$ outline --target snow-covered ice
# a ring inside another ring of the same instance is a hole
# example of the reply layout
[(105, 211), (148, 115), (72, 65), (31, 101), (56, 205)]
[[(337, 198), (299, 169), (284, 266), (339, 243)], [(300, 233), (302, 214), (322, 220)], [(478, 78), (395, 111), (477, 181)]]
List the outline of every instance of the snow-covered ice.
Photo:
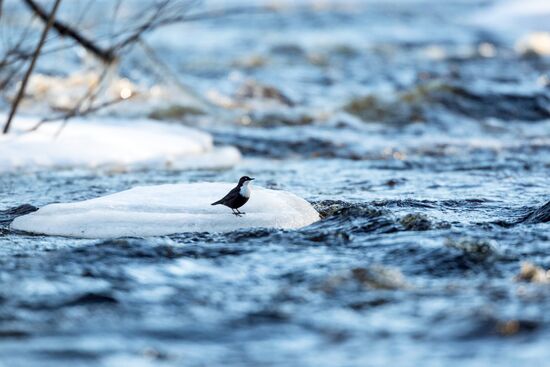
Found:
[(289, 192), (253, 187), (250, 200), (240, 210), (247, 213), (241, 217), (234, 216), (229, 208), (220, 205), (214, 206), (209, 205), (224, 196), (235, 185), (228, 183), (194, 183), (192, 184), (173, 184), (139, 187), (106, 196), (80, 202), (61, 204), (50, 204), (33, 213), (16, 218), (11, 225), (12, 229), (41, 234), (86, 238), (111, 238), (131, 236), (143, 237), (165, 235), (186, 232), (224, 232), (247, 228), (298, 228), (309, 225), (319, 219), (319, 214), (307, 201)]
[(234, 166), (242, 157), (235, 147), (214, 147), (212, 137), (207, 133), (176, 124), (161, 123), (146, 119), (129, 120), (116, 118), (88, 119), (76, 118), (69, 121), (59, 134), (61, 123), (45, 123), (37, 131), (27, 132), (38, 122), (37, 118), (18, 118), (14, 120), (10, 134), (0, 136), (0, 172), (20, 170), (38, 170), (48, 168), (104, 168), (126, 170), (159, 167), (178, 169), (205, 168), (225, 168)]

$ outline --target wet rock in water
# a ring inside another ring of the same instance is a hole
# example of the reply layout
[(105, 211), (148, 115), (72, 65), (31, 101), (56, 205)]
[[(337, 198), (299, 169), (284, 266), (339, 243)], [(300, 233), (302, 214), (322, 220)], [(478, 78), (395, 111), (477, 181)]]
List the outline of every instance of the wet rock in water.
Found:
[(550, 270), (546, 270), (530, 262), (523, 262), (519, 273), (516, 277), (516, 280), (520, 281), (524, 281), (534, 283), (542, 283), (546, 284), (550, 283)]
[(266, 66), (269, 62), (269, 60), (263, 56), (258, 54), (251, 55), (247, 55), (239, 58), (233, 61), (232, 66), (237, 68), (250, 69), (255, 69), (260, 68)]
[(295, 102), (281, 91), (276, 88), (272, 86), (267, 85), (263, 85), (255, 81), (249, 80), (244, 83), (236, 92), (236, 98), (241, 100), (252, 99), (269, 100), (274, 101), (287, 106), (291, 107), (295, 106)]
[(505, 121), (521, 120), (522, 121), (537, 121), (550, 118), (550, 96), (543, 93), (532, 95), (528, 95), (509, 93), (484, 93), (471, 90), (464, 86), (443, 84), (438, 88), (428, 94), (427, 99), (428, 103), (440, 105), (450, 111), (461, 114), (468, 117), (481, 119), (493, 117)]
[(502, 336), (511, 336), (519, 333), (532, 332), (538, 329), (540, 325), (540, 323), (536, 321), (532, 320), (508, 320), (504, 321), (501, 321), (497, 323), (496, 329), (498, 333)]
[(241, 124), (246, 125), (262, 127), (291, 126), (299, 126), (308, 125), (314, 122), (314, 118), (307, 113), (290, 110), (277, 110), (273, 111), (269, 111), (265, 112), (261, 111), (254, 111), (240, 118)]
[(392, 179), (394, 178), (387, 180), (387, 181), (383, 183), (390, 188), (393, 188), (406, 182), (406, 179)]
[(406, 230), (413, 231), (424, 231), (428, 230), (432, 228), (432, 224), (426, 215), (419, 213), (415, 213), (413, 214), (408, 214), (402, 218), (401, 217), (400, 223)]
[(182, 120), (187, 117), (192, 116), (203, 115), (204, 111), (196, 107), (191, 106), (177, 105), (171, 105), (167, 107), (158, 108), (149, 113), (148, 117), (155, 120)]
[(386, 289), (391, 290), (408, 288), (409, 287), (403, 274), (398, 270), (380, 266), (374, 266), (370, 268), (364, 268), (362, 267), (353, 269), (351, 273), (354, 279), (362, 285), (368, 288), (375, 289)]
[(460, 277), (473, 275), (499, 273), (500, 260), (507, 260), (506, 254), (501, 254), (494, 241), (482, 239), (476, 239), (468, 238), (448, 239), (441, 246), (433, 247), (427, 247), (415, 244), (392, 250), (390, 259), (402, 258), (401, 266), (407, 266), (407, 273), (423, 275), (427, 274), (438, 277), (447, 278)]
[(492, 337), (496, 336), (501, 337), (511, 337), (520, 334), (530, 333), (536, 331), (542, 325), (539, 321), (527, 319), (504, 319), (492, 314), (482, 314), (480, 315), (475, 315), (473, 319), (477, 319), (473, 325), (465, 325), (466, 330), (463, 330), (461, 337), (464, 338), (475, 338)]
[(499, 253), (495, 242), (493, 241), (480, 239), (466, 238), (456, 240), (452, 239), (448, 239), (445, 243), (445, 247), (456, 249), (462, 251), (464, 255), (468, 256), (470, 259), (475, 260), (481, 261), (489, 259), (499, 255)]
[(523, 221), (525, 223), (531, 224), (542, 223), (550, 222), (550, 201), (538, 209), (529, 214)]
[(403, 274), (397, 269), (390, 268), (379, 265), (374, 265), (367, 267), (357, 267), (344, 274), (334, 276), (328, 279), (322, 284), (321, 289), (328, 293), (331, 293), (346, 289), (359, 287), (364, 289), (389, 290), (397, 290), (410, 288)]
[(323, 200), (313, 204), (314, 208), (319, 212), (321, 218), (326, 218), (336, 216), (376, 217), (385, 214), (384, 210), (377, 209), (361, 203), (352, 203), (339, 200)]
[(330, 54), (339, 56), (349, 58), (355, 57), (360, 55), (360, 50), (352, 45), (346, 44), (339, 44), (341, 45), (336, 45), (330, 48)]
[(324, 200), (313, 204), (315, 209), (319, 212), (324, 221), (318, 224), (323, 227), (318, 230), (323, 231), (328, 229), (329, 233), (321, 238), (331, 237), (331, 235), (339, 235), (342, 239), (349, 238), (355, 234), (370, 233), (390, 233), (398, 231), (399, 227), (395, 222), (390, 213), (382, 209), (378, 209), (364, 203), (352, 203), (336, 200)]
[(432, 82), (417, 85), (410, 89), (398, 93), (392, 97), (382, 98), (375, 95), (370, 95), (352, 100), (348, 104), (343, 107), (345, 111), (367, 122), (377, 122), (396, 123), (400, 124), (416, 122), (424, 122), (428, 120), (428, 107), (434, 102), (433, 99), (436, 94), (445, 92), (450, 86), (446, 84)]
[(373, 95), (358, 98), (351, 101), (343, 107), (343, 110), (357, 117), (366, 122), (378, 122), (399, 123), (420, 122), (425, 120), (423, 113), (419, 106), (409, 105), (390, 100), (385, 100)]
[(529, 95), (521, 94), (478, 91), (461, 84), (442, 81), (430, 81), (416, 86), (389, 99), (385, 99), (372, 95), (367, 96), (353, 100), (343, 107), (345, 111), (360, 118), (364, 121), (371, 122), (403, 123), (422, 122), (438, 118), (438, 113), (431, 113), (431, 109), (438, 107), (453, 113), (477, 119), (496, 118), (506, 121), (520, 120), (525, 121), (538, 121), (550, 118), (550, 95), (543, 91)]

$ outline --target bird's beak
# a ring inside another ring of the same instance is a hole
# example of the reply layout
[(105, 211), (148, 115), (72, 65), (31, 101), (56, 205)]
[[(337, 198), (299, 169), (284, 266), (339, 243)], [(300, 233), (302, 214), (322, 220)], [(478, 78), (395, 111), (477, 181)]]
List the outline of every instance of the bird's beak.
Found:
[(250, 180), (255, 180), (255, 178), (250, 178)]

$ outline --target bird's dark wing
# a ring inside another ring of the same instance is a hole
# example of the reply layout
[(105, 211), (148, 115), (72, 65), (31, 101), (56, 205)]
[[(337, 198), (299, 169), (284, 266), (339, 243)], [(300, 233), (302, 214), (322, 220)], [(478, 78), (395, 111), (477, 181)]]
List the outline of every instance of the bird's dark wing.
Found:
[(224, 204), (233, 200), (239, 195), (239, 187), (235, 187), (225, 196), (221, 199), (211, 204), (211, 205)]

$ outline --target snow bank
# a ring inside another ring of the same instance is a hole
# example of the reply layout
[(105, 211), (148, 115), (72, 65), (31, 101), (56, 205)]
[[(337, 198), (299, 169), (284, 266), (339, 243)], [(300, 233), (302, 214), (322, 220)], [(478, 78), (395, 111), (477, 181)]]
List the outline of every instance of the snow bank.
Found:
[(35, 132), (26, 132), (37, 123), (37, 119), (25, 118), (18, 118), (13, 123), (14, 130), (7, 135), (0, 136), (0, 172), (19, 170), (34, 170), (48, 168), (73, 168), (77, 167), (90, 168), (102, 167), (125, 170), (152, 167), (163, 167), (177, 169), (202, 168), (224, 168), (234, 166), (240, 159), (240, 153), (234, 147), (214, 148), (211, 135), (181, 125), (160, 123), (145, 119), (134, 120), (116, 119), (73, 119), (66, 125), (58, 136), (61, 123), (45, 123)]
[(33, 213), (16, 218), (11, 225), (12, 229), (41, 234), (88, 238), (109, 238), (131, 236), (156, 236), (187, 232), (224, 232), (246, 228), (297, 228), (309, 225), (319, 219), (319, 215), (308, 202), (288, 192), (253, 187), (250, 201), (240, 209), (247, 213), (241, 217), (232, 216), (230, 209), (224, 206), (211, 206), (210, 204), (224, 196), (235, 185), (227, 183), (196, 183), (194, 184), (180, 184), (140, 187), (98, 198), (74, 203), (48, 205)]

